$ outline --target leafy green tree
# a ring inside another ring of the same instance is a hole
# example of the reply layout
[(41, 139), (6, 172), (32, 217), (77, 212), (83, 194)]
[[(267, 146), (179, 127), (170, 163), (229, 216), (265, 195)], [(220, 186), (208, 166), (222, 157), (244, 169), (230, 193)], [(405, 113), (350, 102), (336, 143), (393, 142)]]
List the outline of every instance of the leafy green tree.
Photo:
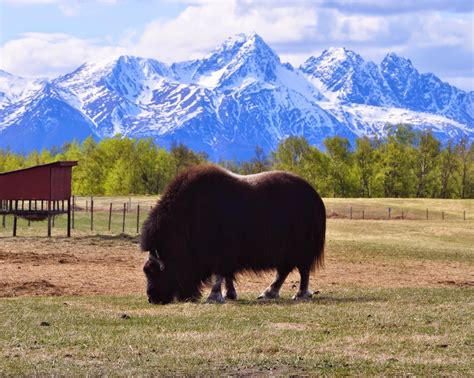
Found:
[(267, 171), (272, 168), (269, 160), (263, 149), (257, 145), (255, 149), (255, 153), (253, 158), (250, 161), (241, 163), (240, 165), (239, 172), (242, 174), (253, 174), (262, 172)]
[(73, 168), (73, 193), (80, 195), (95, 195), (104, 194), (104, 189), (103, 185), (105, 174), (104, 163), (104, 159), (100, 152), (97, 144), (91, 136), (90, 138), (85, 139), (81, 145), (81, 158), (77, 167)]
[(325, 139), (324, 142), (329, 158), (330, 158), (328, 179), (330, 180), (330, 184), (332, 188), (332, 192), (333, 196), (340, 197), (352, 196), (353, 194), (355, 180), (352, 171), (352, 154), (350, 150), (350, 145), (348, 139), (336, 136), (334, 137)]
[(142, 186), (139, 192), (149, 194), (157, 194), (163, 191), (168, 182), (172, 179), (173, 175), (177, 172), (176, 161), (171, 154), (167, 152), (164, 149), (157, 147), (151, 139), (144, 139), (138, 141), (136, 145), (137, 154), (136, 175), (136, 180), (141, 183)]
[(327, 181), (329, 162), (329, 158), (323, 154), (317, 149), (309, 145), (308, 141), (303, 137), (290, 137), (280, 142), (277, 149), (273, 154), (273, 169), (283, 170), (295, 173), (308, 181), (318, 190), (321, 195), (325, 196), (329, 194), (329, 187)]
[(420, 139), (417, 147), (414, 151), (414, 160), (416, 180), (416, 198), (433, 196), (436, 192), (434, 182), (436, 178), (436, 173), (435, 169), (437, 164), (437, 160), (440, 152), (440, 142), (434, 138), (431, 131), (427, 131), (420, 134)]
[(359, 194), (363, 197), (369, 197), (373, 196), (372, 187), (376, 169), (376, 151), (372, 142), (367, 136), (356, 140), (356, 148), (354, 154), (355, 165), (359, 183)]
[(414, 187), (415, 177), (413, 171), (414, 150), (413, 146), (415, 135), (410, 127), (405, 125), (400, 125), (389, 134), (386, 143), (382, 144), (380, 151), (380, 156), (383, 162), (383, 195), (386, 197), (410, 197), (415, 193)]
[(467, 198), (468, 193), (472, 191), (473, 180), (472, 173), (472, 166), (474, 162), (473, 144), (469, 145), (467, 137), (463, 137), (460, 141), (456, 147), (456, 153), (458, 157), (458, 170), (459, 184), (460, 188), (459, 191), (459, 195), (461, 199)]
[(127, 195), (133, 193), (131, 190), (132, 184), (132, 173), (130, 170), (130, 163), (125, 159), (117, 159), (113, 164), (107, 171), (106, 178), (105, 176), (103, 187), (105, 195)]
[(440, 194), (440, 198), (451, 198), (454, 193), (454, 175), (458, 167), (458, 163), (454, 149), (452, 141), (449, 141), (447, 147), (441, 152), (439, 162), (439, 172)]
[(196, 153), (180, 142), (179, 144), (173, 144), (171, 147), (170, 153), (175, 160), (176, 172), (177, 173), (191, 166), (204, 163), (207, 161), (207, 156), (204, 152)]

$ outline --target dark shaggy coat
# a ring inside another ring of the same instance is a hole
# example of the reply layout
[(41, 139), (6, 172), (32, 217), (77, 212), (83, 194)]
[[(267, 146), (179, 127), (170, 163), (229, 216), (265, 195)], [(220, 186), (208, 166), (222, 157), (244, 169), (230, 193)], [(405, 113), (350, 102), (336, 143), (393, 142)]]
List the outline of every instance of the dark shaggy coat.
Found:
[(325, 207), (320, 197), (311, 185), (294, 174), (276, 171), (246, 176), (235, 175), (218, 166), (206, 165), (192, 168), (180, 174), (170, 183), (165, 192), (144, 223), (141, 235), (141, 249), (157, 255), (164, 264), (161, 270), (150, 259), (144, 267), (148, 280), (148, 294), (155, 297), (155, 301), (167, 303), (176, 298), (182, 300), (199, 298), (203, 284), (215, 273), (226, 277), (245, 270), (258, 271), (282, 268), (313, 268), (323, 263), (326, 223)]

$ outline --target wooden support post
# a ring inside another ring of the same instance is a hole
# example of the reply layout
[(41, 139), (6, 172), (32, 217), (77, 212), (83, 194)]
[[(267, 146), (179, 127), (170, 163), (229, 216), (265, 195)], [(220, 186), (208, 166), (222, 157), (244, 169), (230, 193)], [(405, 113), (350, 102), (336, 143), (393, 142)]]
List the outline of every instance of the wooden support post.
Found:
[(403, 221), (404, 217), (404, 212), (402, 209), (402, 217), (401, 215)]
[(139, 233), (139, 229), (140, 213), (140, 206), (138, 203), (137, 208), (137, 226), (136, 224), (137, 228), (136, 226), (137, 231), (137, 235)]
[(109, 206), (109, 210), (108, 227), (108, 231), (111, 231), (111, 225), (112, 209), (112, 205), (113, 207), (112, 201)]
[(429, 218), (428, 208), (427, 210), (426, 208), (426, 220), (430, 219)]
[[(15, 212), (14, 216), (13, 225), (13, 237), (16, 237), (17, 235), (17, 217)], [(18, 210), (18, 200), (16, 200), (15, 203), (15, 210)]]
[[(32, 208), (32, 202), (30, 199), (29, 202), (28, 210), (31, 212)], [(28, 227), (32, 226), (31, 225), (31, 221), (32, 220), (28, 219)]]
[(128, 204), (124, 203), (123, 210), (123, 218), (122, 229), (122, 233), (125, 233), (125, 219), (126, 215), (127, 205)]
[(93, 230), (94, 214), (94, 202), (91, 198), (91, 204), (90, 208), (91, 214), (91, 226), (90, 228), (92, 232)]
[(365, 212), (366, 211), (362, 210), (362, 219), (365, 219)]
[(51, 237), (51, 201), (48, 200), (48, 221), (47, 219), (48, 224), (48, 228), (47, 233), (48, 231), (48, 237)]
[(5, 213), (2, 217), (2, 225), (4, 229), (6, 226), (6, 216)]
[(466, 219), (466, 211), (463, 212), (463, 218), (465, 222)]
[(67, 201), (67, 237), (70, 237), (71, 235), (71, 202), (70, 197)]
[(391, 217), (391, 208), (388, 208), (388, 218), (390, 221)]
[(71, 225), (72, 229), (74, 229), (75, 213), (75, 196), (72, 196), (72, 214)]
[(444, 222), (444, 211), (442, 211), (442, 219)]

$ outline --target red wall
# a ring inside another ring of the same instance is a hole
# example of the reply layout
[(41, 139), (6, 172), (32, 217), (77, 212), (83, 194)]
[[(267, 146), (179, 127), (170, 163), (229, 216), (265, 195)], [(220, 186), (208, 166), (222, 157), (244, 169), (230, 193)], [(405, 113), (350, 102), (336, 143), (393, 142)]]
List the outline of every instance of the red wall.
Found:
[(53, 166), (41, 166), (0, 175), (0, 199), (5, 200), (65, 200), (71, 197), (71, 166)]

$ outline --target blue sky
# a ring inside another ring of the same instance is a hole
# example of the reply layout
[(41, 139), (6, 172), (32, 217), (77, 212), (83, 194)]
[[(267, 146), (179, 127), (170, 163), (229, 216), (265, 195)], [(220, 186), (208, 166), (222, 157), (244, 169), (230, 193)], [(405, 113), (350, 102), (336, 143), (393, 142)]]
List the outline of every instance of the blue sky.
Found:
[(86, 61), (97, 60), (117, 55), (128, 54), (155, 58), (161, 61), (170, 62), (202, 57), (228, 37), (240, 32), (258, 32), (283, 60), (298, 66), (311, 55), (319, 55), (325, 48), (344, 46), (357, 52), (366, 59), (379, 63), (385, 54), (392, 51), (409, 58), (421, 72), (433, 72), (442, 79), (466, 90), (474, 90), (474, 1), (467, 0), (258, 0), (0, 0), (0, 69), (23, 76), (53, 76), (70, 71)]

